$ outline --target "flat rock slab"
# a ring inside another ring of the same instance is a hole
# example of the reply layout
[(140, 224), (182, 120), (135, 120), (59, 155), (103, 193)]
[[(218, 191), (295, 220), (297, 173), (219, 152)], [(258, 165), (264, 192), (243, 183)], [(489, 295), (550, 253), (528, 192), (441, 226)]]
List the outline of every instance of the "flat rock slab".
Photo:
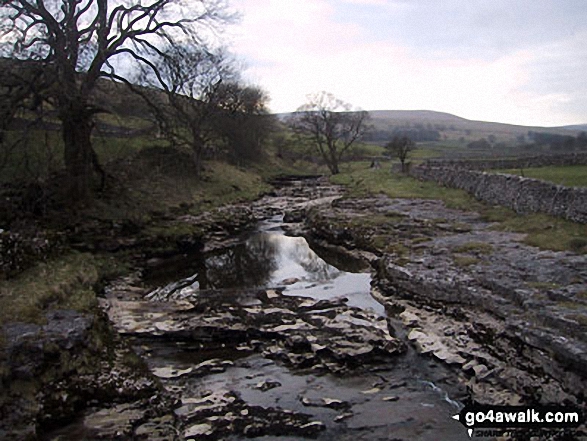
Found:
[(234, 392), (227, 390), (219, 390), (212, 392), (204, 393), (198, 397), (183, 399), (181, 407), (176, 410), (176, 414), (187, 424), (183, 435), (186, 439), (205, 440), (222, 439), (228, 435), (238, 435), (250, 438), (254, 437), (274, 435), (285, 436), (295, 436), (315, 438), (317, 434), (325, 429), (325, 425), (320, 421), (314, 421), (310, 415), (276, 408), (269, 408), (249, 405)]
[(382, 295), (378, 299), (407, 329), (407, 337), (417, 351), (463, 370), (475, 398), (489, 402), (509, 403), (522, 399), (544, 402), (560, 402), (587, 393), (585, 371), (587, 358), (587, 255), (541, 250), (523, 243), (525, 235), (498, 230), (476, 213), (447, 208), (442, 201), (415, 199), (394, 199), (380, 195), (374, 197), (340, 199), (331, 206), (310, 212), (307, 221), (308, 233), (317, 239), (329, 241), (355, 251), (363, 249), (374, 253), (380, 258), (372, 265), (378, 270), (374, 280)]
[[(126, 301), (113, 298), (102, 300), (101, 304), (119, 333), (140, 337), (187, 340), (208, 345), (226, 344), (234, 346), (239, 345), (261, 352), (269, 357), (279, 359), (291, 366), (319, 371), (344, 372), (348, 368), (381, 362), (401, 352), (404, 347), (400, 341), (390, 335), (386, 319), (368, 311), (346, 305), (346, 299), (316, 300), (307, 297), (283, 295), (277, 290), (250, 292), (248, 297), (256, 297), (258, 305), (249, 301), (241, 303), (238, 296), (228, 295), (223, 291), (195, 294), (188, 300), (160, 302), (150, 301)], [(197, 366), (187, 371), (175, 371), (171, 369), (160, 368), (155, 374), (164, 378), (199, 374), (203, 370)]]

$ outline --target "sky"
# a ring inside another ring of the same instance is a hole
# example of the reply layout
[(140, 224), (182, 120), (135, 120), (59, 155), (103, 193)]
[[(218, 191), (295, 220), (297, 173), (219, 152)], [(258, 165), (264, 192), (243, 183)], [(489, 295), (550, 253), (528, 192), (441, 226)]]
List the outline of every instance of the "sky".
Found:
[(229, 47), (245, 65), (244, 79), (265, 89), (271, 97), (269, 105), (272, 112), (291, 112), (304, 104), (309, 94), (326, 91), (362, 110), (432, 110), (446, 112), (468, 119), (536, 126), (552, 126), (587, 123), (587, 0), (232, 0), (230, 5), (240, 13), (241, 19), (226, 31)]

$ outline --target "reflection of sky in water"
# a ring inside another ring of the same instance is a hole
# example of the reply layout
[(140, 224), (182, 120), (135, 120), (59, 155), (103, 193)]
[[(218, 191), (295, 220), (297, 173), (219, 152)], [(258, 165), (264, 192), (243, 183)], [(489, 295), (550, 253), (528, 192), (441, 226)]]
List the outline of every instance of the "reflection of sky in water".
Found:
[[(189, 277), (156, 290), (158, 296), (165, 299), (188, 297), (199, 291), (224, 289), (237, 291), (253, 288), (283, 288), (285, 294), (304, 296), (320, 300), (347, 297), (349, 305), (373, 310), (380, 315), (384, 315), (384, 308), (371, 297), (370, 292), (371, 277), (369, 273), (352, 273), (341, 270), (327, 263), (312, 250), (304, 238), (285, 236), (279, 228), (266, 229), (251, 236), (244, 242), (208, 255), (201, 259), (190, 260)], [(336, 260), (346, 268), (344, 260)]]
[[(347, 297), (349, 300), (348, 304), (366, 309), (371, 308), (380, 315), (384, 315), (384, 308), (370, 296), (371, 277), (369, 273), (351, 273), (339, 270), (321, 259), (309, 246), (305, 239), (300, 237), (289, 237), (279, 234), (265, 234), (263, 239), (272, 243), (276, 251), (275, 255), (277, 268), (271, 273), (269, 285), (279, 285), (283, 280), (295, 278), (301, 281), (286, 287), (286, 294), (306, 296), (318, 299), (329, 299), (339, 297)], [(256, 236), (250, 240), (255, 240)]]
[(289, 237), (278, 234), (267, 234), (265, 238), (276, 247), (276, 259), (277, 269), (272, 272), (270, 278), (270, 284), (279, 284), (282, 280), (290, 278), (297, 278), (303, 281), (314, 282), (322, 282), (333, 279), (341, 275), (342, 272), (328, 264), (314, 253), (309, 247), (305, 239), (300, 237)]

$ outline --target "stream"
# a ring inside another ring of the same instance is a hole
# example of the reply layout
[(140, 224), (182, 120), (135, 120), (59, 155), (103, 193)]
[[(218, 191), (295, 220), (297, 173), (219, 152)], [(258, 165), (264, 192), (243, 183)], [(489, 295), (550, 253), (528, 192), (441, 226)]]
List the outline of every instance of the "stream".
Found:
[[(168, 389), (180, 397), (182, 405), (175, 411), (186, 423), (185, 439), (227, 439), (294, 440), (312, 438), (323, 440), (469, 440), (465, 427), (450, 417), (459, 411), (461, 406), (447, 391), (457, 389), (455, 377), (443, 364), (419, 355), (407, 345), (380, 363), (376, 358), (336, 370), (319, 370), (307, 363), (294, 364), (268, 344), (273, 343), (270, 336), (261, 350), (256, 336), (245, 337), (235, 332), (215, 338), (193, 338), (195, 331), (188, 335), (176, 326), (158, 327), (174, 333), (163, 336), (135, 333), (129, 336), (135, 349)], [(270, 297), (306, 298), (320, 305), (341, 305), (357, 326), (369, 326), (373, 323), (405, 342), (405, 332), (398, 321), (371, 296), (371, 276), (368, 269), (349, 264), (342, 270), (324, 260), (313, 251), (303, 237), (289, 237), (283, 232), (283, 216), (273, 216), (259, 224), (256, 230), (234, 245), (205, 255), (164, 264), (150, 270), (143, 281), (153, 289), (147, 298), (154, 303), (200, 301), (204, 298), (222, 299), (223, 305), (237, 305), (250, 315), (278, 313), (279, 307), (269, 308), (258, 299), (260, 290)], [(305, 415), (306, 419), (290, 430), (284, 415)], [(301, 323), (294, 317), (277, 323)], [(169, 280), (172, 275), (182, 274), (182, 280)], [(326, 361), (318, 366), (330, 366)]]

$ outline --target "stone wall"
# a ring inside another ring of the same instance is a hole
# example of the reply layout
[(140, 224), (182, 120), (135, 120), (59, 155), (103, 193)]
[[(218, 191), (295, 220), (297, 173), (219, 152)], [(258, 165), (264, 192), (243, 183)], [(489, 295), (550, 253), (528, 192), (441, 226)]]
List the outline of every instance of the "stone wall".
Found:
[(576, 222), (587, 223), (587, 188), (571, 188), (539, 180), (504, 174), (494, 173), (487, 173), (458, 167), (438, 166), (432, 163), (427, 163), (411, 169), (410, 174), (418, 179), (431, 180), (448, 187), (462, 189), (472, 194), (478, 199), (489, 203), (502, 205), (513, 209), (518, 213), (541, 212), (568, 219)]
[(551, 166), (587, 165), (587, 152), (580, 153), (553, 155), (546, 155), (504, 159), (463, 160), (430, 160), (425, 164), (435, 167), (456, 167), (471, 170), (506, 169), (514, 169), (538, 167)]

